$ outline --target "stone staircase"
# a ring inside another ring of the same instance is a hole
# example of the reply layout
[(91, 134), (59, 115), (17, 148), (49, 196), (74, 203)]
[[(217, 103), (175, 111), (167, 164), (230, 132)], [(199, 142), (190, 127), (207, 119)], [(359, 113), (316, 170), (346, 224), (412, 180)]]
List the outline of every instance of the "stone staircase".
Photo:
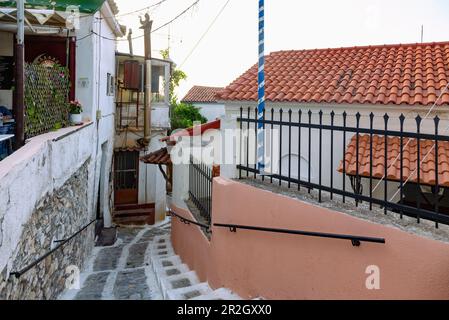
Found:
[(155, 277), (162, 294), (163, 299), (168, 300), (241, 300), (241, 298), (228, 289), (222, 288), (214, 290), (205, 282), (200, 282), (195, 272), (189, 270), (188, 266), (181, 261), (180, 257), (175, 254), (171, 244), (170, 235), (162, 235), (154, 238), (151, 245), (150, 254), (150, 264), (154, 272)]
[(117, 227), (117, 241), (110, 247), (96, 247), (80, 276), (80, 287), (75, 289), (67, 289), (58, 299), (65, 300), (191, 300), (237, 300), (242, 299), (229, 290), (222, 288), (214, 290), (206, 283), (201, 283), (195, 272), (190, 270), (175, 253), (171, 244), (170, 235), (170, 219), (153, 226), (139, 227)]

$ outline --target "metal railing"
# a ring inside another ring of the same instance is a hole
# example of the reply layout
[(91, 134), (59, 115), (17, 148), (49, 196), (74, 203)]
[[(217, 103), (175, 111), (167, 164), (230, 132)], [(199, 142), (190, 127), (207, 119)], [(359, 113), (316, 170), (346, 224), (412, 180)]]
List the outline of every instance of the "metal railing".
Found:
[(383, 244), (386, 242), (384, 238), (369, 237), (352, 235), (337, 234), (317, 232), (284, 229), (272, 228), (261, 227), (255, 226), (250, 226), (229, 224), (225, 224), (215, 223), (214, 225), (215, 227), (228, 228), (232, 232), (237, 232), (237, 229), (249, 230), (256, 231), (276, 233), (289, 234), (305, 236), (313, 237), (328, 238), (343, 240), (350, 240), (353, 246), (360, 246), (361, 242), (367, 242)]
[(209, 223), (211, 222), (212, 198), (212, 191), (213, 169), (207, 165), (191, 156), (190, 155), (189, 176), (189, 197), (199, 211), (201, 216)]
[(211, 233), (211, 230), (210, 225), (207, 225), (184, 217), (178, 214), (172, 210), (170, 208), (169, 213), (170, 216), (178, 218), (181, 222), (187, 225), (192, 224), (197, 226), (203, 229), (208, 233)]
[(257, 110), (241, 108), (238, 120), (240, 127), (240, 156), (238, 168), (240, 178), (254, 178), (291, 189), (295, 188), (299, 191), (304, 188), (309, 194), (314, 190), (318, 201), (322, 203), (325, 192), (332, 201), (337, 194), (343, 203), (352, 198), (356, 207), (364, 202), (368, 204), (366, 209), (371, 210), (376, 206), (382, 209), (384, 213), (393, 212), (401, 217), (406, 216), (416, 218), (419, 224), (421, 219), (434, 221), (437, 228), (439, 223), (449, 224), (449, 180), (446, 176), (449, 165), (446, 155), (449, 150), (449, 136), (439, 134), (440, 118), (426, 119), (418, 115), (415, 119), (406, 119), (404, 115), (392, 119), (387, 113), (383, 116), (376, 116), (372, 113), (363, 115), (359, 113), (350, 116), (345, 112), (338, 114), (333, 111), (328, 113), (297, 110), (285, 112), (281, 109), (277, 111), (273, 109), (264, 113), (262, 124), (265, 131), (265, 159), (271, 165), (262, 172), (257, 169), (257, 125), (261, 123), (257, 118)]
[(11, 272), (11, 275), (17, 277), (15, 278), (19, 278), (29, 271), (35, 267), (49, 256), (64, 246), (70, 241), (81, 233), (98, 220), (99, 219), (94, 219), (96, 220), (93, 220), (81, 229), (67, 239), (53, 241), (59, 244), (45, 254), (43, 255), (27, 266), (20, 270)]

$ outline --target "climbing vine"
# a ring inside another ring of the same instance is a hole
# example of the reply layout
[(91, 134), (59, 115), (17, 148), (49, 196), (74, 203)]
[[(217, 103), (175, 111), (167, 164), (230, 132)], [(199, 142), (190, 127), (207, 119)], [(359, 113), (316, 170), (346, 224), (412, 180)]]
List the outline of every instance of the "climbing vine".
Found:
[(25, 106), (25, 134), (27, 139), (47, 132), (65, 127), (69, 124), (68, 105), (68, 98), (70, 90), (70, 81), (69, 70), (65, 67), (58, 65), (50, 66), (52, 67), (34, 64), (25, 64), (25, 94), (24, 98)]

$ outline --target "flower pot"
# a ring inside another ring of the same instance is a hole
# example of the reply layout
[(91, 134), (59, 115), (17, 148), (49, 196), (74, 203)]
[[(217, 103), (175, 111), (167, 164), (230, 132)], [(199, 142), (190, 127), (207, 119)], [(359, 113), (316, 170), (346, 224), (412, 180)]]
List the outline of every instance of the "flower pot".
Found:
[(75, 125), (79, 125), (82, 124), (82, 115), (80, 114), (70, 114), (70, 122)]

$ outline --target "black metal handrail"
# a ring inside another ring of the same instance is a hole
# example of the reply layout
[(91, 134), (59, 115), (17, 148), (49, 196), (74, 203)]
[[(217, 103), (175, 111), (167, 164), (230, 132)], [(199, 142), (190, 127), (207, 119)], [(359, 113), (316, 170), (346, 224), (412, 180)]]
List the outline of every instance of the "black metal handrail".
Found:
[(68, 238), (67, 239), (54, 241), (55, 242), (59, 242), (59, 244), (54, 248), (45, 254), (26, 267), (18, 271), (12, 272), (11, 271), (11, 275), (17, 277), (15, 278), (19, 278), (37, 265), (44, 260), (49, 256), (58, 250), (62, 247), (68, 242), (74, 238), (89, 227), (91, 225), (97, 221), (99, 219), (95, 219), (74, 234)]
[(203, 230), (204, 228), (206, 232), (211, 233), (210, 225), (203, 224), (196, 221), (191, 220), (184, 217), (176, 213), (172, 210), (170, 208), (169, 213), (169, 215), (177, 218), (182, 222), (185, 224), (192, 224), (201, 227)]
[(379, 238), (360, 236), (350, 235), (336, 234), (316, 232), (293, 230), (281, 229), (251, 226), (238, 225), (232, 224), (228, 224), (214, 223), (214, 226), (217, 227), (229, 228), (231, 232), (237, 232), (237, 229), (241, 229), (257, 231), (277, 233), (291, 234), (314, 237), (328, 238), (344, 240), (348, 240), (351, 241), (353, 246), (360, 246), (362, 242), (381, 243), (385, 244), (386, 242), (384, 238)]

